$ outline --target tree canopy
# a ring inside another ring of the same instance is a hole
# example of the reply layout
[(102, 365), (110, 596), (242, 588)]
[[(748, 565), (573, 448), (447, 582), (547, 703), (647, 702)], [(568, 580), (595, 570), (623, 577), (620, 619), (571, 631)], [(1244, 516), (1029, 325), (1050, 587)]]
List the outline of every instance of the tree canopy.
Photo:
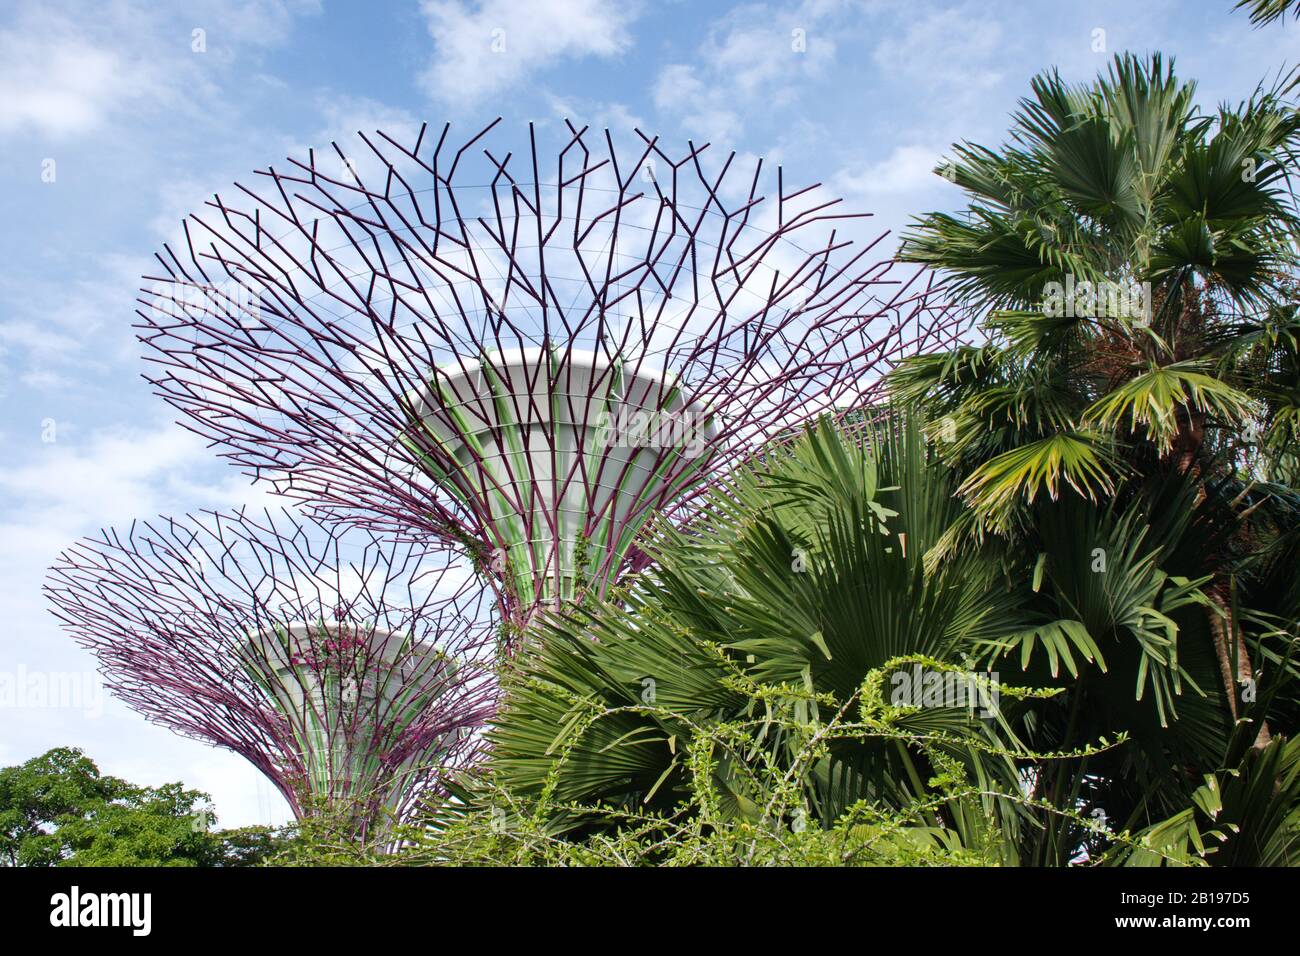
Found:
[(279, 847), (279, 838), (271, 828), (252, 827), (223, 831), (216, 830), (209, 796), (175, 782), (157, 787), (139, 787), (119, 778), (102, 775), (93, 761), (77, 748), (57, 748), (19, 765), (0, 769), (0, 854), (9, 866), (239, 866), (260, 863)]

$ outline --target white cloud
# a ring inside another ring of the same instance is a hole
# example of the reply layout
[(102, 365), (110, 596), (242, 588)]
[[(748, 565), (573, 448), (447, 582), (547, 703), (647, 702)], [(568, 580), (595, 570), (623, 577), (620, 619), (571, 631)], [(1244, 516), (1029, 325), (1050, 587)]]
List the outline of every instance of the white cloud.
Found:
[[(131, 4), (64, 3), (64, 13), (52, 13), (46, 3), (30, 2), (19, 6), (11, 27), (0, 31), (0, 135), (32, 131), (58, 139), (94, 132), (125, 112), (161, 106), (174, 113), (213, 109), (219, 102), (219, 91), (207, 66), (210, 59), (228, 67), (245, 50), (260, 51), (289, 39), (297, 16), (319, 12), (319, 0), (203, 0), (188, 4), (179, 18), (167, 9)], [(193, 49), (194, 30), (202, 30), (205, 49), (201, 55)]]
[(171, 422), (152, 429), (117, 427), (97, 431), (86, 442), (76, 441), (76, 427), (56, 422), (52, 443), (36, 444), (24, 461), (0, 468), (0, 491), (21, 518), (2, 527), (7, 544), (22, 543), (21, 551), (62, 541), (89, 528), (150, 516), (165, 508), (198, 508), (227, 506), (264, 495), (231, 469), (217, 470), (224, 478), (215, 484), (202, 473), (213, 469), (214, 455), (201, 439)]
[(0, 134), (31, 128), (42, 134), (58, 137), (90, 132), (103, 123), (109, 112), (131, 100), (156, 93), (157, 77), (146, 62), (128, 59), (79, 35), (67, 21), (51, 17), (38, 25), (28, 21), (17, 29), (0, 31)]
[(421, 123), (411, 112), (365, 97), (349, 96), (328, 96), (320, 98), (319, 107), (324, 124), (316, 135), (317, 148), (330, 141), (353, 135), (359, 131), (369, 135), (378, 130), (384, 131), (399, 142), (414, 142)]
[(656, 108), (663, 113), (675, 115), (684, 132), (701, 141), (731, 143), (744, 129), (741, 114), (723, 105), (728, 98), (721, 89), (709, 92), (697, 72), (697, 68), (684, 64), (671, 64), (661, 71), (654, 85), (653, 97)]
[(187, 14), (196, 27), (206, 30), (209, 49), (227, 43), (268, 47), (278, 45), (290, 39), (298, 17), (321, 13), (320, 0), (243, 0), (239, 3), (228, 0), (203, 0), (203, 2), (187, 4)]
[(35, 391), (48, 391), (65, 390), (71, 387), (72, 382), (69, 378), (45, 368), (34, 368), (20, 375), (19, 381), (26, 387)]
[(914, 144), (895, 148), (884, 158), (876, 162), (861, 162), (840, 168), (829, 180), (829, 186), (854, 210), (871, 211), (870, 229), (877, 234), (887, 229), (894, 233), (881, 249), (882, 254), (894, 248), (898, 231), (907, 225), (912, 217), (923, 210), (944, 207), (960, 198), (960, 190), (933, 171), (950, 152), (937, 144)]
[(79, 349), (82, 342), (73, 336), (60, 334), (40, 325), (35, 322), (18, 320), (0, 323), (0, 341), (12, 345), (19, 345), (34, 353), (41, 354), (65, 354)]
[(805, 82), (824, 76), (837, 55), (836, 34), (829, 19), (843, 7), (842, 3), (812, 0), (787, 9), (753, 4), (737, 8), (712, 23), (693, 64), (673, 63), (662, 67), (653, 87), (653, 101), (661, 113), (674, 117), (684, 131), (696, 139), (733, 145), (741, 136), (747, 115), (768, 115), (774, 109), (794, 103), (802, 93)]
[(910, 145), (895, 148), (886, 159), (860, 169), (843, 170), (836, 174), (834, 181), (838, 190), (848, 194), (866, 196), (893, 195), (926, 191), (936, 186), (935, 168), (946, 154), (944, 150), (931, 146)]
[(426, 0), (421, 6), (437, 51), (421, 79), (425, 90), (432, 96), (450, 105), (474, 104), (489, 95), (519, 84), (530, 74), (565, 59), (619, 56), (633, 44), (628, 28), (637, 15), (637, 5), (617, 0), (481, 0), (473, 5), (457, 0)]
[(876, 63), (895, 78), (905, 81), (915, 96), (927, 98), (937, 95), (945, 98), (943, 104), (951, 111), (995, 87), (1002, 79), (1002, 67), (1006, 60), (1008, 41), (1000, 24), (990, 16), (985, 8), (970, 5), (959, 8), (940, 9), (905, 20), (907, 26), (901, 33), (887, 36), (876, 45), (873, 56)]
[(148, 256), (107, 253), (87, 263), (78, 276), (67, 275), (57, 278), (23, 276), (21, 280), (0, 280), (0, 302), (8, 300), (7, 317), (0, 322), (0, 346), (10, 346), (28, 365), (21, 372), (78, 370), (87, 378), (105, 376), (113, 360), (136, 362), (140, 350), (132, 327), (141, 277), (145, 271), (157, 271), (157, 264)]
[(587, 124), (596, 129), (607, 129), (624, 134), (631, 134), (636, 128), (646, 132), (647, 126), (645, 120), (625, 103), (596, 100), (589, 100), (583, 97), (562, 97), (549, 94), (546, 98), (553, 114), (558, 118), (571, 120), (577, 128)]

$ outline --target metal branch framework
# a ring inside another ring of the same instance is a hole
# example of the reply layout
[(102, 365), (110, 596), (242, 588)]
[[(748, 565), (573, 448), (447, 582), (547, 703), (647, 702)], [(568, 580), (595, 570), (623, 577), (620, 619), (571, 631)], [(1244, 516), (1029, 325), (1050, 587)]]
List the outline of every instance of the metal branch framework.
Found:
[(692, 144), (675, 157), (645, 134), (620, 156), (611, 137), (566, 125), (545, 165), (533, 126), (522, 158), (492, 142), (496, 121), (458, 146), (423, 127), (408, 143), (383, 133), (361, 134), (355, 157), (340, 149), (263, 170), (257, 188), (238, 186), (235, 198), (216, 197), (185, 223), (185, 245), (165, 248), (140, 300), (141, 331), (158, 393), (183, 413), (184, 422), (234, 462), (325, 516), (380, 530), (424, 534), (466, 548), (492, 579), (504, 614), (522, 621), (535, 606), (606, 588), (622, 570), (639, 566), (636, 534), (654, 514), (676, 515), (742, 456), (818, 414), (837, 414), (875, 401), (881, 377), (902, 355), (951, 343), (962, 327), (922, 273), (907, 273), (874, 252), (881, 238), (854, 243), (841, 232), (861, 221), (817, 185), (792, 189), (782, 173)]
[(79, 642), (97, 655), (111, 691), (153, 722), (243, 755), (276, 785), (299, 817), (327, 810), (352, 816), (359, 837), (376, 839), (446, 772), (471, 762), (481, 742), (477, 731), (495, 712), (495, 640), (490, 619), (491, 601), (469, 572), (423, 546), (385, 541), (362, 529), (326, 527), (269, 511), (258, 515), (213, 513), (133, 524), (124, 535), (112, 529), (80, 542), (60, 556), (45, 587), (55, 613)]

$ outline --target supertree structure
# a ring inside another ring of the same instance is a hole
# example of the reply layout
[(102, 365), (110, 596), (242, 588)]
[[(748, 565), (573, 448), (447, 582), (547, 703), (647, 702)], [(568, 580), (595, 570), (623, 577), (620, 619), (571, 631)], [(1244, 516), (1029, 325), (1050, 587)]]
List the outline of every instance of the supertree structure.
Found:
[(319, 525), (284, 512), (205, 514), (133, 524), (125, 534), (110, 530), (79, 542), (60, 556), (45, 587), (56, 615), (80, 643), (96, 653), (109, 690), (153, 722), (243, 755), (277, 785), (298, 817), (327, 812), (349, 823), (360, 839), (377, 839), (447, 772), (468, 764), (480, 745), (478, 731), (494, 709), (492, 602), (467, 569), (422, 546), (384, 540), (363, 529)]
[(533, 126), (518, 157), (493, 141), (495, 122), (458, 145), (424, 127), (405, 142), (384, 133), (362, 134), (351, 158), (339, 147), (262, 170), (257, 188), (242, 186), (186, 220), (183, 244), (165, 247), (139, 301), (155, 389), (228, 459), (325, 517), (406, 536), (424, 535), (467, 550), (492, 583), (504, 618), (519, 624), (537, 606), (604, 589), (644, 561), (635, 537), (652, 515), (675, 521), (738, 459), (817, 414), (839, 414), (874, 402), (883, 373), (904, 353), (950, 343), (960, 330), (923, 273), (903, 273), (876, 249), (882, 237), (855, 242), (842, 232), (862, 223), (817, 185), (791, 188), (780, 171), (691, 144), (676, 156), (644, 133), (620, 156), (611, 136), (566, 124), (544, 164)]

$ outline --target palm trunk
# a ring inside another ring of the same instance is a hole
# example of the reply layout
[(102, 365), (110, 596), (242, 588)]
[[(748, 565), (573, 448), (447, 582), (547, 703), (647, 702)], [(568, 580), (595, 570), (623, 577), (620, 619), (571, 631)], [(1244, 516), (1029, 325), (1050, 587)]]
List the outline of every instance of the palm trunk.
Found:
[[(1207, 594), (1213, 606), (1205, 609), (1230, 715), (1234, 723), (1239, 717), (1238, 695), (1241, 684), (1254, 680), (1254, 672), (1249, 653), (1235, 620), (1230, 599), (1230, 586), (1226, 578), (1216, 570)], [(1204, 502), (1206, 493), (1200, 472), (1199, 452), (1204, 439), (1205, 415), (1184, 407), (1177, 411), (1180, 427), (1173, 444), (1173, 460), (1179, 474), (1192, 476), (1197, 483), (1196, 507)], [(1266, 746), (1271, 739), (1267, 723), (1262, 722), (1254, 747)]]
[(1226, 617), (1232, 613), (1212, 592), (1210, 596), (1214, 606), (1207, 609), (1207, 617), (1214, 644), (1222, 682), (1228, 702), (1230, 713), (1234, 722), (1239, 718), (1236, 688), (1244, 666), (1245, 673), (1250, 674), (1250, 663), (1239, 656), (1235, 675), (1232, 660), (1230, 636), (1231, 626)]
[[(1207, 609), (1210, 627), (1231, 716), (1234, 722), (1239, 718), (1238, 691), (1243, 684), (1254, 683), (1254, 672), (1244, 639), (1236, 625), (1227, 584), (1221, 577), (1217, 577), (1207, 592), (1214, 607)], [(1272, 740), (1268, 725), (1265, 720), (1261, 725), (1253, 746), (1257, 749), (1265, 746)]]

